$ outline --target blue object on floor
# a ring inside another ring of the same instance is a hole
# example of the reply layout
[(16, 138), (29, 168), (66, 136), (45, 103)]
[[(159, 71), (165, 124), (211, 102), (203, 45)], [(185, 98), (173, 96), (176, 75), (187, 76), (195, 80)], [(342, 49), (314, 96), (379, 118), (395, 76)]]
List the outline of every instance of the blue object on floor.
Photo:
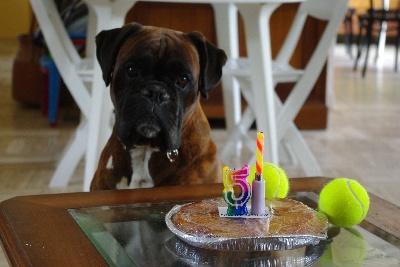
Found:
[[(42, 56), (40, 59), (40, 65), (47, 70), (48, 74), (48, 86), (47, 99), (42, 99), (43, 103), (42, 104), (43, 110), (47, 109), (48, 122), (54, 127), (57, 123), (57, 116), (59, 104), (60, 86), (61, 79), (60, 74), (53, 60), (50, 56)], [(86, 33), (74, 32), (70, 32), (69, 35), (73, 43), (78, 50), (81, 50), (85, 46), (86, 42)], [(46, 93), (44, 93), (43, 97), (46, 97)], [(48, 103), (44, 103), (45, 100)]]
[(56, 125), (57, 119), (58, 107), (60, 88), (60, 83), (61, 79), (60, 74), (54, 62), (50, 57), (46, 56), (42, 56), (40, 59), (40, 63), (42, 67), (48, 69), (48, 108), (47, 114), (49, 123), (52, 125)]

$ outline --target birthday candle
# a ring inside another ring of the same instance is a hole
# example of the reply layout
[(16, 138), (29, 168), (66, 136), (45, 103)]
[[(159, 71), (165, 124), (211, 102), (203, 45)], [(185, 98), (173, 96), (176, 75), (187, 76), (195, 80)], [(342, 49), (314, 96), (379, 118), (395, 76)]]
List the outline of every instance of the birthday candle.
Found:
[(265, 182), (262, 177), (263, 169), (263, 160), (264, 140), (264, 136), (262, 132), (257, 132), (256, 147), (256, 169), (255, 178), (252, 183), (252, 202), (251, 213), (257, 215), (265, 215)]
[(256, 178), (257, 180), (261, 180), (261, 176), (263, 171), (263, 160), (264, 142), (264, 136), (262, 132), (257, 132), (256, 147)]
[[(246, 205), (251, 195), (250, 185), (247, 179), (249, 172), (249, 165), (245, 165), (239, 170), (230, 170), (228, 166), (223, 167), (223, 185), (224, 183), (223, 197), (225, 201), (228, 205), (227, 214), (230, 215), (243, 215), (248, 213)], [(234, 190), (233, 186), (238, 186), (241, 190), (240, 196), (235, 196)]]

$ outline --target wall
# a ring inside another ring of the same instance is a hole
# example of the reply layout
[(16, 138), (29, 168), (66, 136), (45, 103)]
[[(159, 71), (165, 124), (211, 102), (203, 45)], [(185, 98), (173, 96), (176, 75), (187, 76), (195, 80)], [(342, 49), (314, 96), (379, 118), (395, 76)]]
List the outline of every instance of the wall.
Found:
[(20, 34), (28, 32), (31, 18), (31, 11), (30, 6), (28, 0), (0, 0), (0, 38), (14, 39)]

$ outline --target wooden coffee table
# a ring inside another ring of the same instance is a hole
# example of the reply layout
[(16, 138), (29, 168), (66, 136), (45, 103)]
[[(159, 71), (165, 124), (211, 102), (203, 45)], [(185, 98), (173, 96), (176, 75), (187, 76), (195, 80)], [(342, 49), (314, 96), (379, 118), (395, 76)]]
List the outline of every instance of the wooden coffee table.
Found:
[[(145, 189), (49, 195), (27, 196), (13, 198), (0, 204), (0, 237), (10, 264), (14, 266), (97, 266), (120, 265), (130, 260), (133, 265), (146, 266), (150, 263), (155, 264), (160, 261), (183, 265), (190, 264), (189, 260), (218, 260), (226, 255), (213, 251), (203, 252), (185, 244), (173, 235), (166, 227), (163, 219), (166, 213), (174, 204), (214, 197), (220, 197), (223, 189), (222, 183), (192, 186), (164, 187)], [(367, 217), (360, 225), (353, 228), (361, 235), (366, 247), (368, 261), (383, 260), (374, 256), (381, 246), (389, 261), (387, 266), (398, 266), (400, 262), (400, 208), (371, 194), (371, 206)], [(296, 178), (290, 180), (292, 196), (307, 200), (306, 204), (314, 207), (320, 190), (331, 179), (319, 177), (312, 178)], [(300, 253), (315, 253), (312, 251), (321, 251), (321, 257), (331, 244), (332, 240), (315, 250), (306, 249)], [(286, 257), (278, 253), (263, 252), (264, 262), (275, 257)], [(122, 232), (114, 231), (116, 229), (131, 229), (131, 231)], [(189, 250), (193, 259), (185, 257), (184, 253), (188, 253)], [(348, 232), (345, 228), (341, 232)]]

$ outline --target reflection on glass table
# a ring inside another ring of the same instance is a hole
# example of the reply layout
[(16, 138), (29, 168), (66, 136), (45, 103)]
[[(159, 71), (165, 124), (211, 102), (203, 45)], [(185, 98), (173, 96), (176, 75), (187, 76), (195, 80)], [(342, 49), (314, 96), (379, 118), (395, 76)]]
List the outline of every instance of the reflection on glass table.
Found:
[[(330, 227), (328, 231), (328, 240), (322, 241), (317, 245), (312, 245), (292, 250), (259, 252), (239, 251), (223, 251), (202, 249), (190, 245), (181, 240), (168, 229), (165, 223), (165, 216), (173, 206), (186, 202), (164, 202), (162, 203), (136, 204), (111, 207), (107, 206), (90, 208), (70, 209), (70, 213), (110, 266), (386, 266), (400, 266), (400, 240), (371, 225), (364, 229), (359, 226), (347, 228)], [(312, 208), (316, 208), (317, 194), (308, 192), (299, 192), (289, 197), (304, 203)]]

